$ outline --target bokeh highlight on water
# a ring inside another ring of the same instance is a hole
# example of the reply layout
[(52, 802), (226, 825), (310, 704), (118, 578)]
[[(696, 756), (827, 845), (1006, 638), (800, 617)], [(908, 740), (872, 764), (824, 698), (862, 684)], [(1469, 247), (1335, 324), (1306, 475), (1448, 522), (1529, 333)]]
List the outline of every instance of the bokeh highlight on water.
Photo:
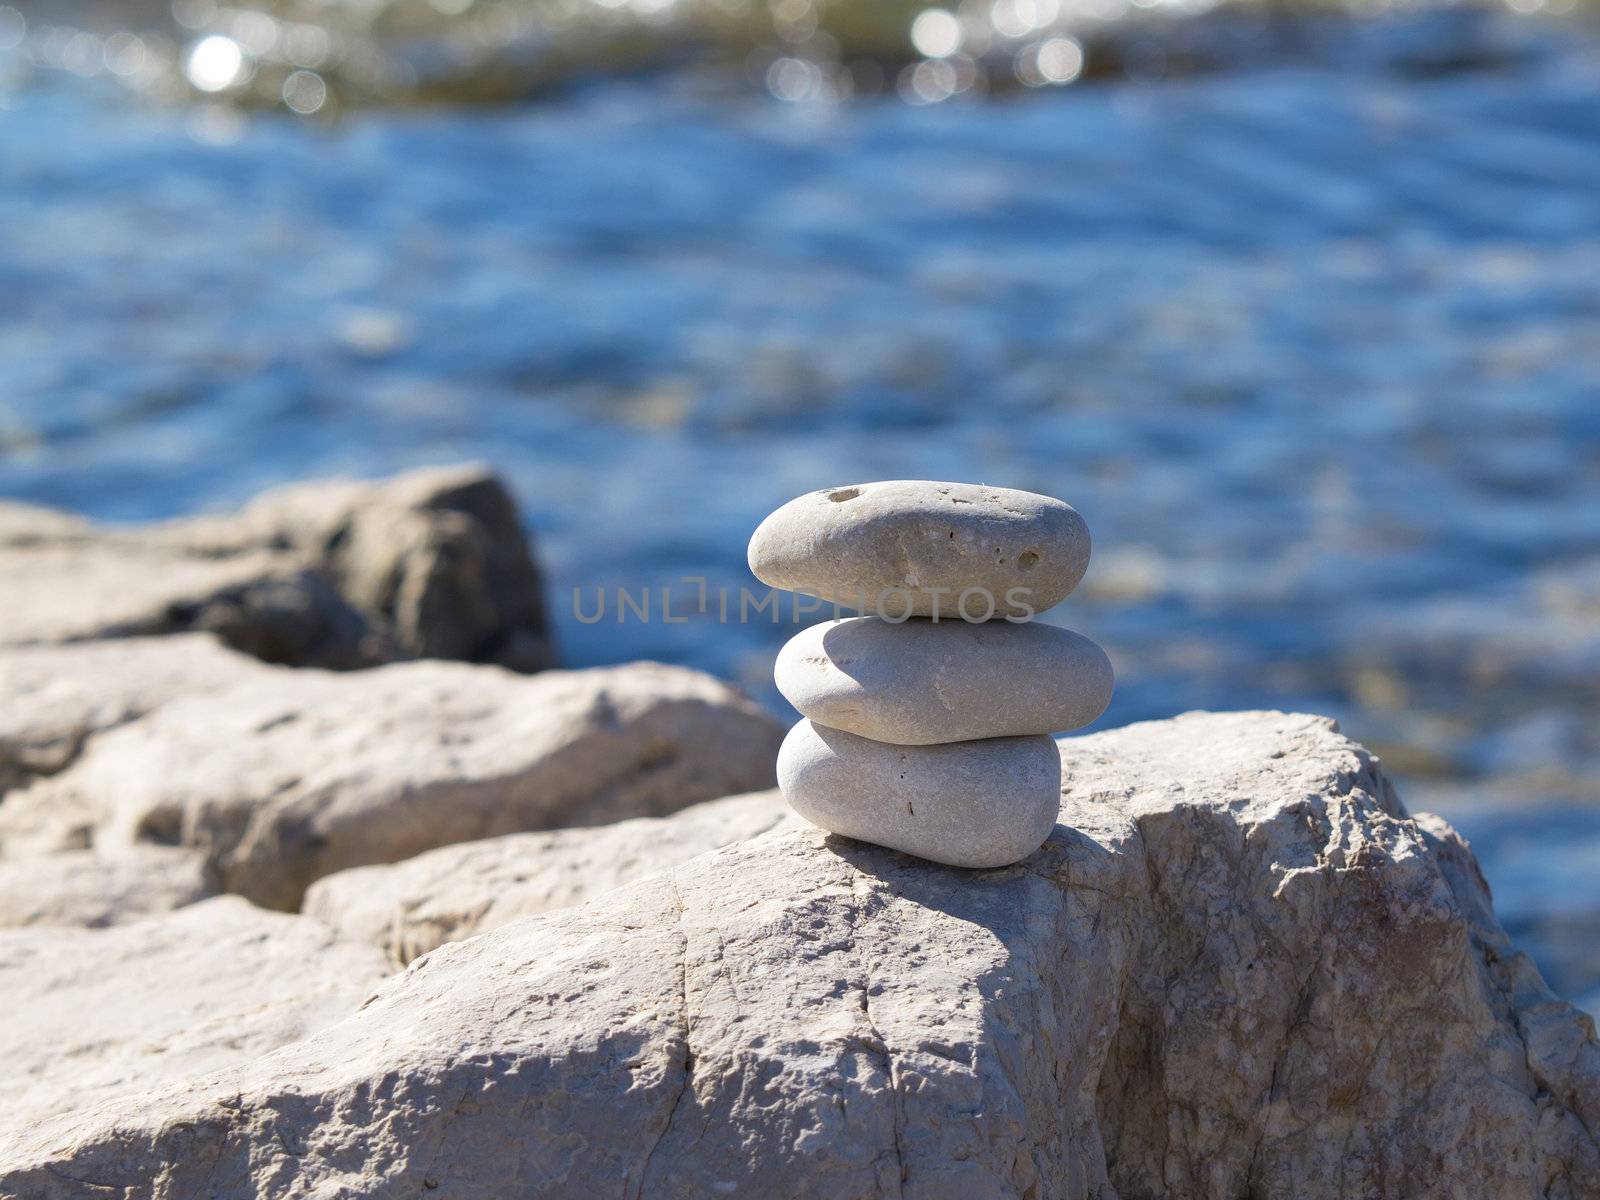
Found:
[(115, 78), (15, 64), (41, 25), (0, 55), (0, 422), (0, 493), (126, 521), (225, 507), (281, 480), (481, 457), (503, 469), (525, 503), (546, 564), (566, 659), (575, 666), (653, 656), (736, 678), (776, 707), (767, 672), (787, 625), (574, 620), (571, 590), (675, 586), (684, 609), (704, 576), (709, 588), (749, 585), (742, 545), (763, 513), (813, 487), (896, 476), (979, 480), (1062, 495), (1085, 512), (1099, 546), (1086, 586), (1056, 614), (1111, 650), (1121, 683), (1103, 726), (1205, 707), (1327, 711), (1381, 754), (1411, 806), (1444, 812), (1476, 842), (1504, 919), (1564, 993), (1600, 1008), (1600, 71), (1591, 29), (1458, 13), (1317, 27), (1313, 52), (1162, 83), (1080, 83), (977, 103), (783, 102), (675, 73), (593, 79), (541, 105), (351, 109), (337, 126), (208, 105), (133, 102)]
[[(1281, 58), (1299, 62), (1318, 55), (1328, 41), (1327, 18), (1441, 15), (1432, 27), (1384, 37), (1383, 52), (1432, 71), (1489, 48), (1477, 38), (1459, 45), (1460, 12), (1435, 0), (956, 0), (947, 7), (905, 0), (472, 0), (43, 0), (30, 22), (20, 9), (0, 4), (0, 47), (21, 47), (12, 69), (107, 77), (149, 98), (211, 97), (230, 105), (275, 107), (323, 121), (353, 107), (423, 103), (491, 103), (556, 94), (587, 78), (666, 72), (708, 93), (758, 87), (785, 101), (825, 104), (887, 92), (918, 105), (1067, 84), (1083, 78), (1159, 79)], [(1585, 0), (1503, 0), (1504, 12), (1572, 14)]]

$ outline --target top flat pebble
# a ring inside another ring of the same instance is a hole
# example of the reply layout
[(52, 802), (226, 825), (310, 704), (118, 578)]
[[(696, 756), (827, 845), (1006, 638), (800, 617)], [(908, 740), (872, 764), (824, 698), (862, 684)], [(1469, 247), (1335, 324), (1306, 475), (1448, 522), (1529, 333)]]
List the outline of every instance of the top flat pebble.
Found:
[(849, 485), (807, 493), (776, 509), (755, 531), (748, 549), (749, 566), (756, 577), (770, 586), (815, 596), (844, 608), (898, 620), (913, 615), (980, 621), (993, 618), (1024, 620), (1061, 602), (1080, 581), (1088, 565), (1091, 543), (1087, 526), (1076, 510), (1059, 499), (1019, 490), (971, 484), (904, 480)]

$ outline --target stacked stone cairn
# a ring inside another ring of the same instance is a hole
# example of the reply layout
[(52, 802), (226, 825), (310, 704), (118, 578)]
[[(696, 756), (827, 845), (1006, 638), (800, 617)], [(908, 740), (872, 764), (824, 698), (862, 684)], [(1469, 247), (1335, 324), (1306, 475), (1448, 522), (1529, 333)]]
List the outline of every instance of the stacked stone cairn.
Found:
[(807, 820), (832, 832), (955, 866), (990, 869), (1015, 863), (1036, 851), (1055, 825), (1059, 804), (1062, 760), (1052, 734), (1085, 726), (1105, 711), (1114, 683), (1105, 652), (1084, 636), (1031, 619), (1064, 599), (1083, 577), (1090, 555), (1090, 533), (1077, 511), (1058, 499), (1019, 490), (927, 481), (887, 481), (814, 491), (783, 505), (760, 524), (749, 545), (749, 567), (762, 582), (858, 613), (806, 628), (784, 646), (774, 667), (777, 687), (804, 717), (785, 738), (778, 759), (779, 784), (789, 804)]

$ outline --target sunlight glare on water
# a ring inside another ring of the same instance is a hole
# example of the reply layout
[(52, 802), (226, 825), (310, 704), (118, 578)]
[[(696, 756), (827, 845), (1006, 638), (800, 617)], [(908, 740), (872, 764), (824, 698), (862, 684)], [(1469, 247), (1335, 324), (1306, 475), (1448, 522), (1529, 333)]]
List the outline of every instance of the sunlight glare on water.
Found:
[(929, 58), (947, 58), (961, 48), (962, 38), (961, 26), (954, 14), (945, 9), (933, 8), (919, 13), (911, 25), (910, 39), (917, 52)]
[(240, 82), (246, 74), (246, 60), (241, 46), (231, 38), (221, 35), (209, 35), (196, 42), (187, 55), (185, 69), (190, 82), (202, 92), (220, 92)]

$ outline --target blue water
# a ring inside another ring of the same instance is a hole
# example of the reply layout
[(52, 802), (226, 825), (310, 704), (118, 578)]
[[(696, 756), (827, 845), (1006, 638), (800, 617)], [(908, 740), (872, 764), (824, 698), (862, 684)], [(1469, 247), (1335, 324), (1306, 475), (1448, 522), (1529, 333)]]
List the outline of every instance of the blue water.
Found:
[(363, 112), (330, 129), (278, 117), (138, 103), (99, 85), (49, 80), (5, 95), (0, 145), (0, 492), (124, 521), (229, 507), (276, 481), (480, 457), (502, 469), (525, 504), (551, 586), (565, 659), (575, 666), (653, 656), (734, 677), (775, 705), (766, 673), (787, 628), (766, 622), (582, 623), (572, 616), (572, 589), (661, 588), (689, 576), (738, 592), (749, 530), (792, 494), (825, 485), (899, 476), (978, 480), (1058, 494), (1081, 508), (1098, 540), (1088, 583), (1055, 615), (1108, 647), (1120, 682), (1104, 726), (1196, 708), (1293, 707), (1334, 713), (1432, 807), (1461, 822), (1553, 982), (1571, 997), (1600, 996), (1592, 937), (1600, 907), (1600, 45), (1587, 29), (1503, 24), (1479, 34), (1502, 51), (1474, 70), (1409, 71), (1360, 50), (1167, 84), (1088, 84), (984, 104), (811, 106), (703, 95), (669, 80), (598, 83), (537, 107)]

